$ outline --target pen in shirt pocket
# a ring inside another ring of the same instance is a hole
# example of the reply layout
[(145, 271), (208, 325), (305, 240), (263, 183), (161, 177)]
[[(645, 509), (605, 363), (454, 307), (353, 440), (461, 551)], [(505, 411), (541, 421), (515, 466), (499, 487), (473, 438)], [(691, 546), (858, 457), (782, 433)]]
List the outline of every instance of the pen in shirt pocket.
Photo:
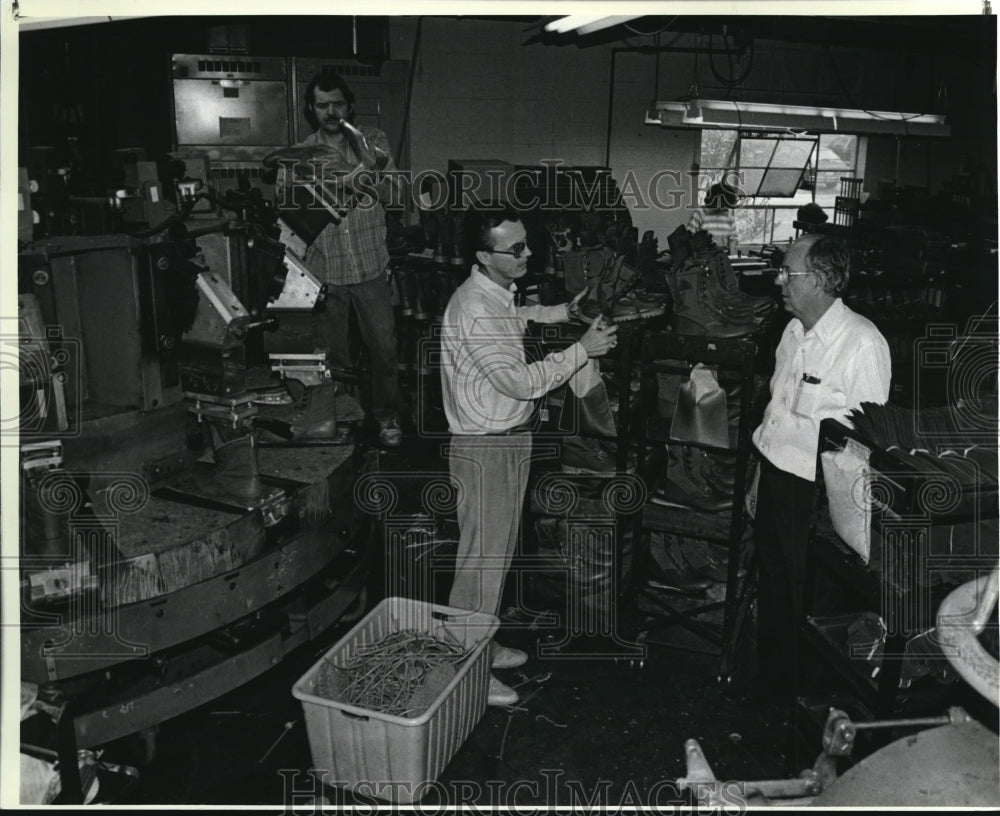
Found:
[(821, 380), (815, 376), (803, 373), (802, 381), (808, 384), (820, 384)]

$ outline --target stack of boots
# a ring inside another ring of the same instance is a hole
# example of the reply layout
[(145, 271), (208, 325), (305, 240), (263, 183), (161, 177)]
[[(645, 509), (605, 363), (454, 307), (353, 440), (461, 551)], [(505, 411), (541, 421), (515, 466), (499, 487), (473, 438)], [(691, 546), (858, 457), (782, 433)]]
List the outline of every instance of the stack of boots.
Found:
[(739, 283), (726, 252), (715, 244), (707, 233), (703, 230), (690, 237), (691, 256), (701, 261), (712, 270), (717, 279), (718, 286), (725, 294), (726, 299), (741, 311), (748, 311), (752, 314), (758, 311), (765, 313), (776, 305), (772, 297), (753, 297), (742, 292)]
[(646, 583), (649, 588), (660, 591), (669, 591), (695, 595), (702, 593), (711, 586), (712, 581), (694, 570), (690, 562), (685, 558), (684, 554), (676, 540), (667, 540), (659, 557), (654, 555), (650, 570), (651, 574)]
[(672, 446), (668, 452), (667, 476), (663, 489), (654, 499), (658, 503), (668, 503), (687, 507), (704, 512), (714, 513), (732, 509), (732, 493), (731, 488), (726, 492), (724, 487), (715, 485), (707, 475), (704, 469), (704, 461), (697, 450), (689, 446)]
[(714, 278), (710, 268), (690, 258), (673, 276), (673, 324), (676, 332), (683, 334), (717, 337), (737, 337), (750, 333), (754, 327), (752, 310), (739, 309), (730, 304), (721, 286)]
[(736, 320), (753, 320), (753, 309), (736, 286), (734, 292), (727, 288), (730, 282), (727, 276), (731, 275), (735, 284), (735, 279), (728, 258), (723, 250), (714, 245), (705, 231), (700, 231), (692, 237), (692, 258), (677, 271), (682, 272), (693, 264), (699, 265), (706, 276), (714, 305)]

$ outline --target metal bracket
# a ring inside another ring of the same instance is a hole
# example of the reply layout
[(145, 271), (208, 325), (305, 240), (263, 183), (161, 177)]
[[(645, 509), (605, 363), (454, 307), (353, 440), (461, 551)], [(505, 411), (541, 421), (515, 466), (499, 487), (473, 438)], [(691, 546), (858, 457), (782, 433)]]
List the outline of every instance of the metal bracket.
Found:
[(332, 377), (325, 353), (270, 353), (269, 358), (272, 371), (278, 373), (282, 380), (286, 378), (299, 380), (306, 386), (317, 386), (329, 381)]

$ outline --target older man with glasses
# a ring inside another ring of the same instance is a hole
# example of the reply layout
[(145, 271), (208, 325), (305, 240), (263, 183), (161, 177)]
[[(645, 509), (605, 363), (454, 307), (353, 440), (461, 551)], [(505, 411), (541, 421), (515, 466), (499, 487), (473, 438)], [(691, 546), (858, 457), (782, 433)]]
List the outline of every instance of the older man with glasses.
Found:
[(777, 278), (784, 307), (792, 316), (777, 347), (770, 401), (753, 438), (760, 464), (754, 536), (758, 563), (758, 678), (736, 694), (745, 703), (792, 697), (797, 685), (797, 632), (801, 623), (805, 552), (808, 542), (812, 510), (820, 420), (831, 417), (842, 419), (862, 402), (886, 403), (890, 392), (891, 368), (888, 343), (873, 323), (849, 309), (839, 297), (849, 283), (850, 255), (843, 243), (834, 237), (811, 234), (798, 239), (788, 250)]
[[(444, 408), (452, 437), (449, 449), (449, 472), (458, 492), (457, 515), (460, 533), (454, 582), (449, 601), (450, 606), (497, 615), (505, 579), (517, 539), (532, 452), (532, 431), (536, 401), (549, 391), (569, 381), (591, 359), (603, 355), (617, 344), (615, 325), (604, 325), (602, 316), (596, 317), (578, 342), (537, 362), (527, 363), (522, 342), (527, 321), (555, 324), (579, 316), (579, 302), (587, 291), (579, 293), (570, 304), (547, 306), (515, 306), (516, 282), (525, 275), (531, 253), (520, 216), (509, 207), (482, 205), (467, 211), (464, 225), (466, 250), (471, 269), (468, 279), (454, 291), (446, 309), (442, 326), (442, 383)], [(493, 644), (492, 668), (513, 668), (527, 661), (525, 652)], [(519, 695), (492, 676), (488, 692), (490, 705), (515, 705)]]

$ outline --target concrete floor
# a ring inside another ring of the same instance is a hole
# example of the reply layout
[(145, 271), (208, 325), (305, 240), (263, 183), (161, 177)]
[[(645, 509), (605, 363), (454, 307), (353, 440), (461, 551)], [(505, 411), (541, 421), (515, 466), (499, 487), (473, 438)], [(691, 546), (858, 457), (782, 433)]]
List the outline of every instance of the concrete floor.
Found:
[[(608, 644), (570, 637), (564, 647), (552, 649), (567, 638), (567, 631), (525, 611), (525, 606), (541, 611), (553, 600), (545, 594), (532, 598), (530, 581), (521, 606), (504, 604), (499, 641), (528, 651), (529, 662), (521, 668), (497, 673), (523, 698), (515, 709), (489, 708), (422, 801), (423, 806), (474, 804), (481, 806), (671, 806), (689, 802), (675, 781), (685, 775), (685, 740), (696, 737), (719, 779), (748, 780), (792, 777), (811, 765), (820, 750), (818, 735), (805, 743), (796, 739), (791, 710), (779, 705), (741, 706), (724, 698), (718, 683), (719, 657), (676, 648), (648, 645), (644, 660), (595, 655), (595, 649)], [(147, 805), (297, 805), (308, 810), (316, 793), (332, 804), (372, 805), (375, 801), (331, 787), (317, 789), (307, 771), (312, 765), (301, 705), (290, 693), (293, 685), (352, 625), (340, 624), (271, 671), (209, 705), (161, 725), (155, 734), (153, 760), (142, 765), (139, 779), (114, 802)], [(419, 484), (445, 472), (438, 445), (411, 441), (383, 457), (383, 468), (405, 483), (415, 471), (425, 474), (401, 491), (399, 514), (419, 499)], [(135, 737), (108, 748), (105, 760), (128, 762), (141, 753)], [(439, 603), (447, 600), (447, 576), (429, 589)], [(372, 607), (382, 576), (380, 567), (373, 576)]]
[[(530, 653), (527, 665), (498, 674), (519, 691), (522, 701), (516, 709), (489, 708), (424, 800), (424, 804), (545, 805), (678, 804), (685, 801), (674, 781), (685, 774), (685, 739), (697, 737), (720, 778), (759, 779), (785, 775), (793, 762), (787, 714), (778, 706), (739, 707), (723, 698), (716, 679), (720, 662), (716, 656), (648, 645), (645, 660), (595, 656), (595, 651), (608, 651), (606, 641), (588, 642), (510, 605), (499, 640)], [(341, 624), (270, 672), (207, 706), (159, 726), (152, 761), (140, 767), (140, 779), (116, 801), (138, 804), (282, 805), (293, 792), (312, 791), (311, 778), (302, 772), (312, 766), (301, 706), (291, 693), (291, 686), (351, 625)], [(436, 445), (412, 441), (383, 457), (383, 466), (405, 481), (405, 473), (445, 473)], [(137, 756), (138, 738), (109, 747), (106, 759), (126, 762)], [(328, 787), (323, 792), (329, 801), (347, 804), (364, 800)], [(400, 492), (403, 504), (419, 495), (417, 480)], [(531, 588), (522, 600), (545, 610), (551, 596), (531, 598)], [(447, 578), (433, 590), (439, 603), (447, 600)], [(547, 650), (565, 641), (553, 656), (540, 656)], [(377, 595), (380, 575), (372, 580)]]
[[(685, 774), (684, 741), (697, 737), (719, 778), (772, 778), (783, 775), (787, 759), (787, 722), (775, 708), (742, 709), (722, 699), (714, 683), (715, 661), (707, 657), (654, 650), (642, 669), (613, 661), (531, 659), (524, 667), (503, 673), (504, 679), (517, 686), (524, 702), (517, 710), (490, 707), (424, 800), (425, 804), (531, 805), (617, 804), (681, 804), (674, 780)], [(303, 793), (312, 789), (309, 775), (293, 773), (312, 765), (300, 706), (290, 693), (291, 686), (310, 663), (311, 657), (291, 662), (205, 708), (162, 725), (157, 736), (157, 754), (126, 801), (136, 804), (282, 805), (293, 790)], [(328, 788), (323, 791), (331, 802), (363, 804), (366, 800)]]

